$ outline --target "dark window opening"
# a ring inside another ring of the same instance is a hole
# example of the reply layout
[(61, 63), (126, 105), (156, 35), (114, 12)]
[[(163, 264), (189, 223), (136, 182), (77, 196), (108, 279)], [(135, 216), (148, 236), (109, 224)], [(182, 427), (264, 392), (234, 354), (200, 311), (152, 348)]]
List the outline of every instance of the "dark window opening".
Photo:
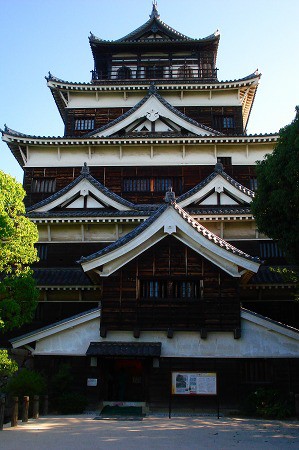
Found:
[(38, 257), (40, 261), (44, 261), (47, 260), (48, 250), (48, 246), (44, 244), (37, 244), (36, 246)]
[(232, 158), (230, 157), (217, 157), (217, 163), (220, 163), (224, 165), (222, 166), (227, 166), (232, 165)]
[(95, 123), (94, 119), (79, 119), (75, 120), (75, 130), (81, 131), (84, 130), (93, 130), (94, 128), (94, 123)]
[(119, 68), (117, 72), (117, 78), (120, 79), (130, 79), (132, 75), (131, 69), (129, 67), (125, 66)]
[(34, 193), (51, 193), (55, 192), (56, 188), (56, 179), (54, 178), (43, 178), (39, 179), (32, 179), (31, 186), (31, 192)]

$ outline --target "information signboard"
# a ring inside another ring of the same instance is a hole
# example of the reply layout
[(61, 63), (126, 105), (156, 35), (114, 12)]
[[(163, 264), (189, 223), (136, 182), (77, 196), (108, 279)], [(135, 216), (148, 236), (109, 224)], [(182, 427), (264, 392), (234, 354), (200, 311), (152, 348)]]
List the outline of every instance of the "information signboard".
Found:
[(217, 395), (217, 374), (214, 372), (172, 372), (172, 395)]

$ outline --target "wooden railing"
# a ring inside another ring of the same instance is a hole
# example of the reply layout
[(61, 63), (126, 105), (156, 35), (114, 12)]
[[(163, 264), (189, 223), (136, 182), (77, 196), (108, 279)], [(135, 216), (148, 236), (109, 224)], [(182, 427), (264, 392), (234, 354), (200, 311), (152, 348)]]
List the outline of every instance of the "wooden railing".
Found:
[(136, 68), (121, 72), (119, 67), (114, 68), (107, 70), (91, 71), (92, 75), (92, 81), (111, 81), (118, 82), (116, 81), (153, 80), (199, 80), (217, 80), (217, 69), (187, 68), (189, 69), (173, 68), (169, 66), (152, 66), (150, 69), (146, 67)]

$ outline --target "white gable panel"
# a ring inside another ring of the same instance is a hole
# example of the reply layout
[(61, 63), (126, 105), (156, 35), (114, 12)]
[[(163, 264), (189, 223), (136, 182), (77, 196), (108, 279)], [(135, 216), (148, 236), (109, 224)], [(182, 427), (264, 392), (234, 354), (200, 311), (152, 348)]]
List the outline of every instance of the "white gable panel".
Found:
[(201, 201), (199, 200), (194, 202), (194, 203), (204, 205), (217, 205), (218, 200), (217, 193), (213, 192), (210, 196), (205, 199)]
[(236, 252), (226, 250), (224, 244), (218, 245), (214, 240), (219, 240), (218, 236), (212, 236), (207, 229), (202, 233), (196, 229), (202, 225), (197, 224), (193, 226), (193, 220), (191, 216), (185, 215), (189, 217), (187, 221), (172, 207), (168, 207), (160, 216), (143, 231), (122, 245), (113, 249), (109, 252), (97, 256), (95, 255), (93, 259), (80, 262), (85, 272), (92, 270), (97, 270), (101, 266), (101, 272), (98, 272), (100, 276), (108, 276), (153, 245), (165, 237), (169, 234), (180, 240), (185, 244), (234, 277), (240, 277), (242, 273), (238, 272), (240, 267), (256, 273), (259, 267), (259, 263), (241, 256)]
[[(68, 191), (60, 196), (57, 197), (51, 202), (38, 207), (33, 211), (49, 211), (56, 207), (60, 206), (61, 207), (65, 206), (71, 208), (77, 207), (82, 209), (84, 205), (83, 200), (84, 196), (88, 196), (91, 199), (90, 192), (96, 200), (92, 201), (90, 200), (90, 204), (95, 206), (89, 206), (96, 208), (101, 208), (105, 205), (109, 206), (118, 210), (123, 211), (130, 209), (129, 207), (122, 204), (102, 192), (87, 179), (84, 179), (74, 186)], [(77, 197), (80, 193), (80, 197), (72, 202), (72, 199)]]
[(87, 208), (104, 208), (104, 205), (92, 197), (90, 196), (88, 196), (87, 199)]
[[(168, 339), (165, 332), (158, 331), (152, 332), (142, 332), (138, 342), (162, 342), (161, 357), (170, 357), (209, 358), (297, 358), (299, 353), (299, 333), (295, 331), (289, 331), (264, 319), (256, 322), (250, 313), (242, 313), (241, 326), (241, 339), (234, 339), (232, 332), (214, 332), (208, 333), (207, 339), (201, 339), (199, 332), (175, 332), (172, 339)], [(107, 338), (102, 340), (99, 333), (100, 319), (92, 319), (88, 323), (80, 324), (72, 328), (67, 329), (37, 340), (33, 355), (53, 355), (84, 356), (91, 342), (107, 342)], [(108, 340), (114, 342), (137, 342), (131, 332), (109, 332)]]
[(69, 204), (65, 207), (67, 208), (83, 208), (84, 206), (84, 196), (83, 198), (82, 196), (78, 198), (71, 203), (67, 203)]
[(142, 105), (131, 114), (123, 118), (123, 120), (113, 124), (109, 127), (92, 135), (94, 137), (107, 137), (112, 135), (124, 128), (128, 127), (137, 120), (145, 117), (149, 119), (149, 121), (156, 121), (160, 116), (174, 122), (177, 126), (182, 127), (199, 136), (203, 135), (208, 136), (213, 136), (212, 132), (202, 128), (177, 115), (162, 103), (155, 95), (151, 95)]
[[(218, 203), (210, 203), (211, 201), (214, 202), (217, 197), (216, 193), (220, 193), (223, 197), (221, 205), (234, 205), (239, 203), (251, 203), (252, 197), (250, 196), (240, 188), (240, 189), (233, 185), (227, 180), (219, 174), (206, 184), (200, 189), (192, 195), (177, 203), (183, 208), (193, 203), (204, 204), (202, 205), (214, 204)], [(201, 200), (212, 191), (214, 192), (213, 196), (208, 196), (206, 200)], [(235, 201), (224, 193), (226, 190), (229, 194), (237, 200)]]
[(230, 197), (225, 194), (226, 193), (221, 193), (220, 198), (220, 205), (238, 205), (238, 202), (234, 200)]

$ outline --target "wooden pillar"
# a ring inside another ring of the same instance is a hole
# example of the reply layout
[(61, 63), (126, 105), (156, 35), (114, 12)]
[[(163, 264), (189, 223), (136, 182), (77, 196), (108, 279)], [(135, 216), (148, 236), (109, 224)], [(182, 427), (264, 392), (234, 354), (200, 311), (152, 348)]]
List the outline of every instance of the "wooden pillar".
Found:
[(0, 431), (3, 430), (4, 417), (5, 403), (5, 398), (6, 397), (2, 396), (0, 398)]
[(18, 418), (18, 397), (12, 397), (12, 406), (11, 423), (11, 427), (13, 427), (17, 426)]
[(28, 422), (28, 418), (29, 404), (29, 396), (24, 396), (23, 399), (23, 403), (22, 418), (22, 422)]
[(33, 404), (33, 419), (38, 419), (39, 417), (39, 397), (38, 395), (34, 395)]

